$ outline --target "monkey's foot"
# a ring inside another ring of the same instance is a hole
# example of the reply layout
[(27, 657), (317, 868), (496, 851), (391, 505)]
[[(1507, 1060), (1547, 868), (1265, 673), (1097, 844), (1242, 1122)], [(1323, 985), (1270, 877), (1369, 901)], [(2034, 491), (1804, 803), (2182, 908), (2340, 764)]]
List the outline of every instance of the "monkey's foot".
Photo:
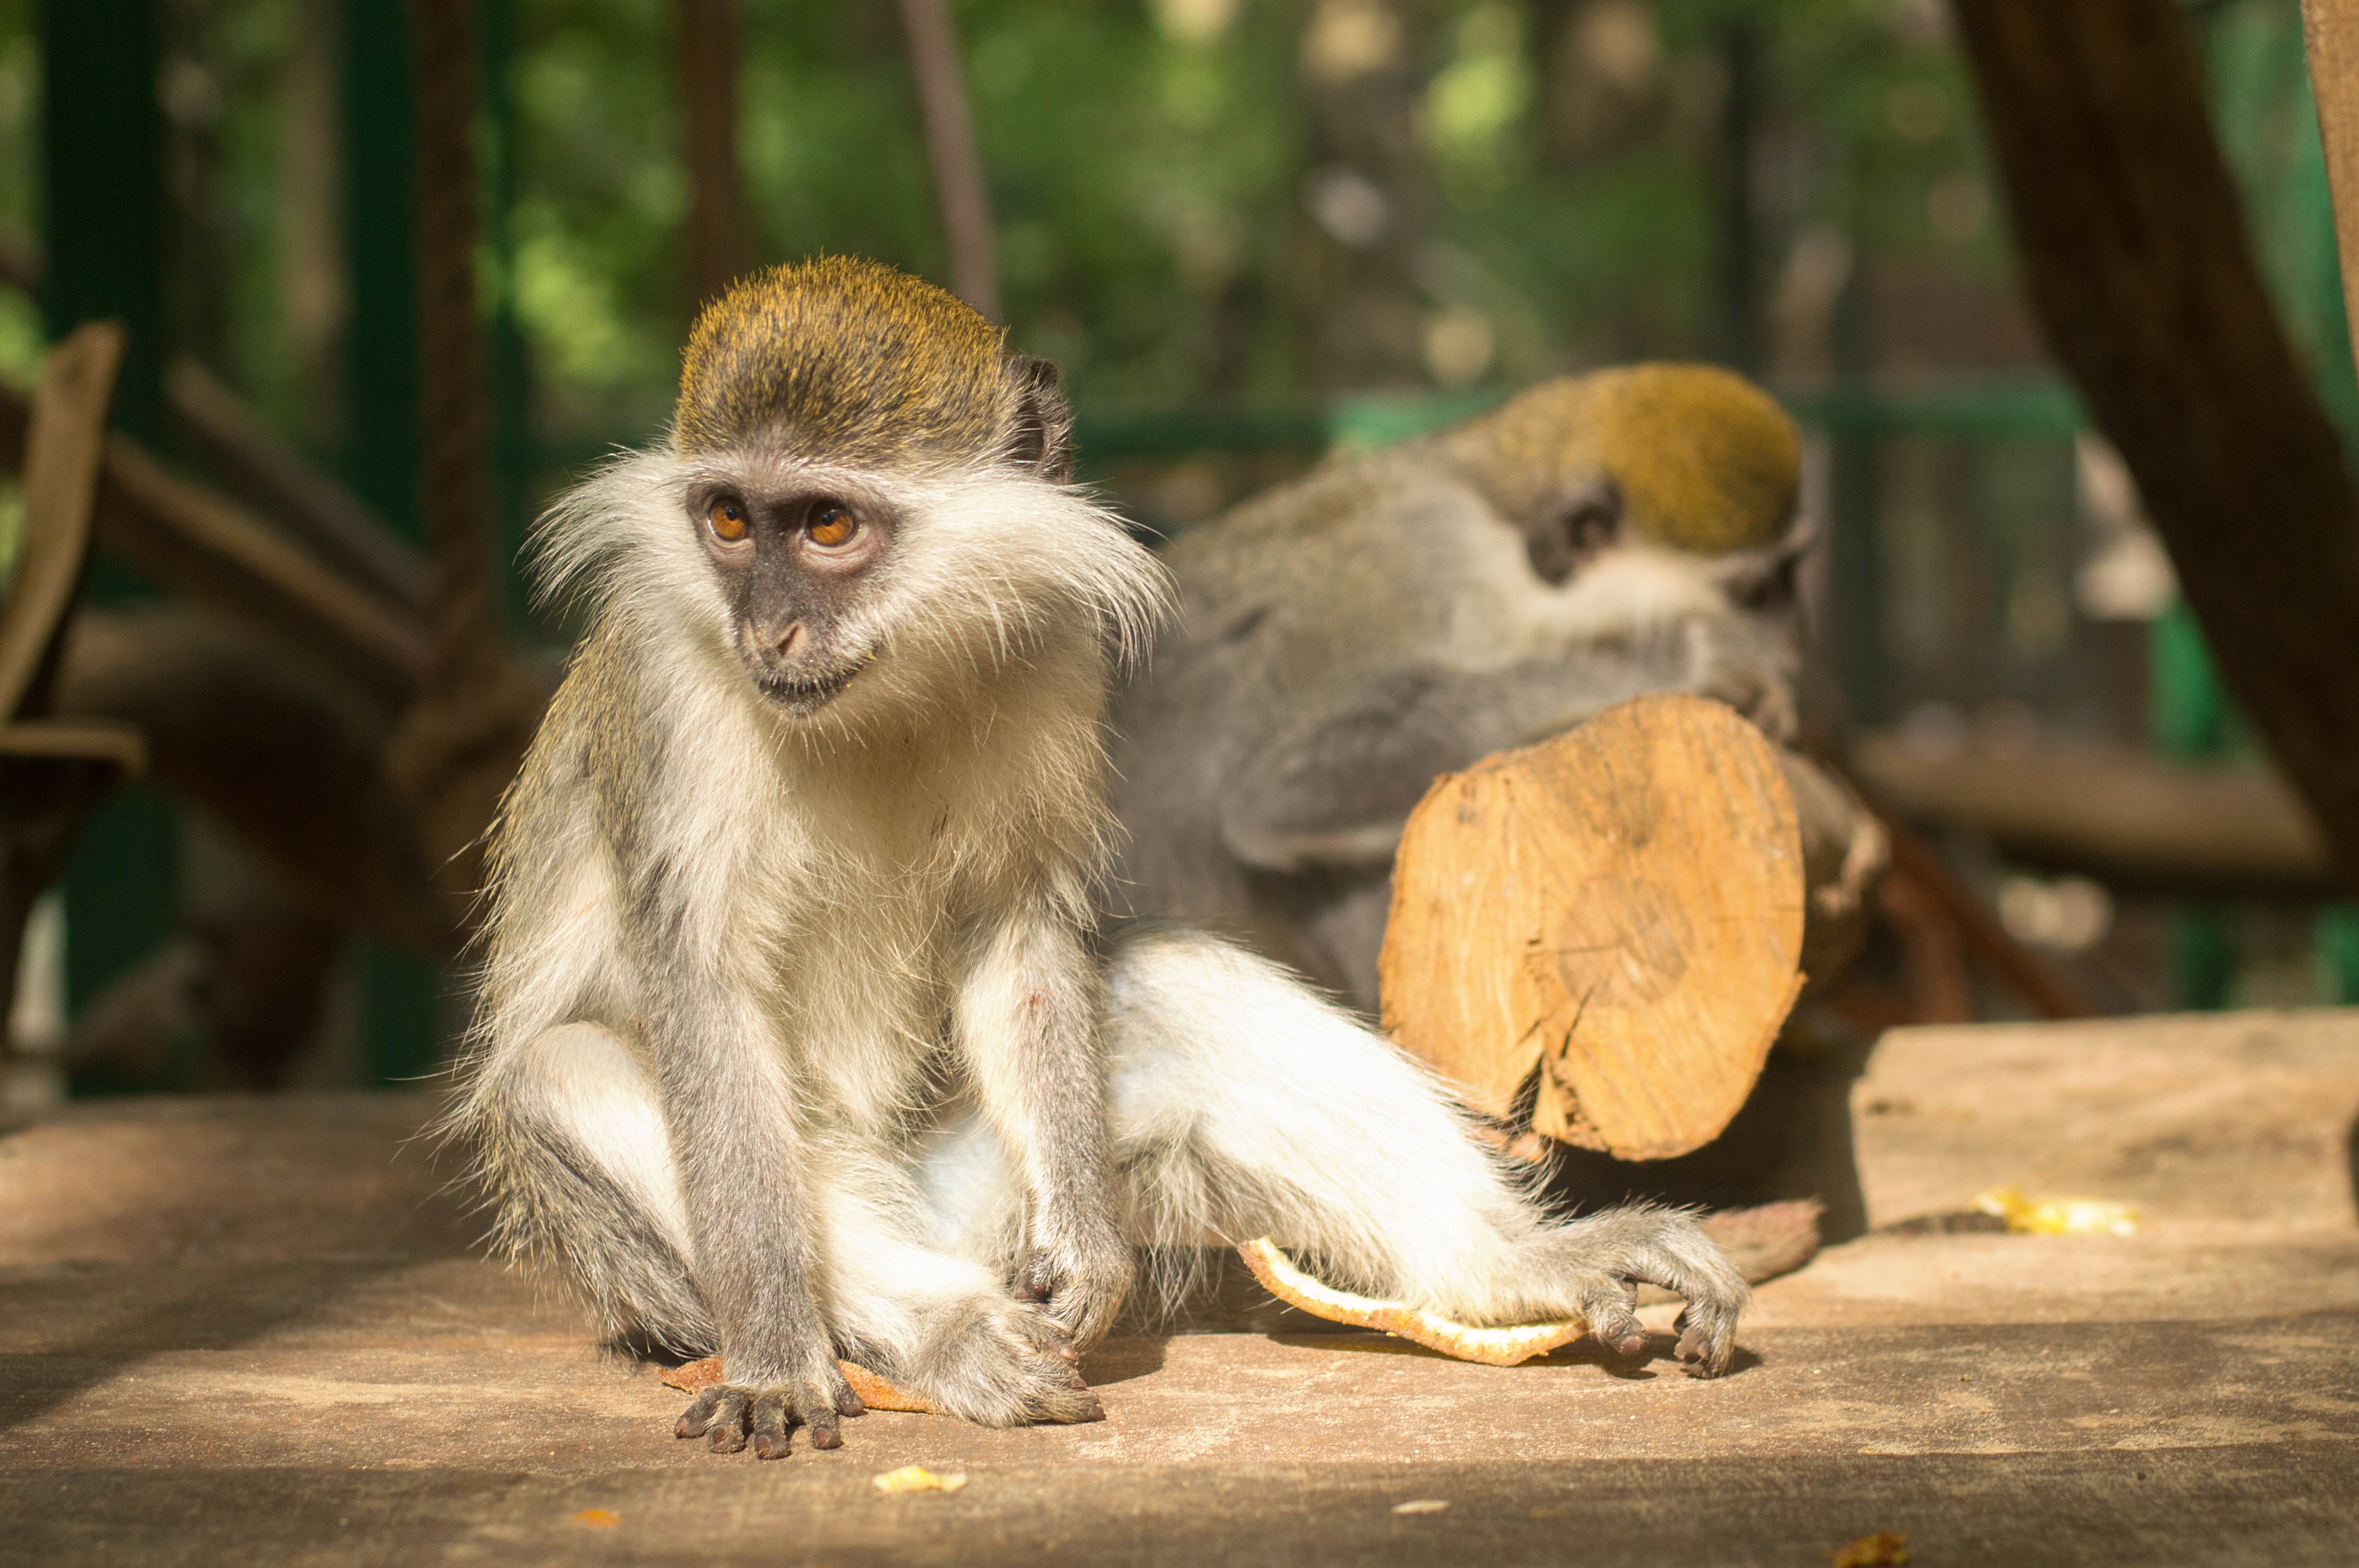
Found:
[(674, 1434), (682, 1440), (702, 1437), (715, 1453), (736, 1453), (745, 1448), (750, 1439), (757, 1459), (780, 1459), (788, 1453), (788, 1433), (798, 1425), (808, 1428), (810, 1447), (826, 1450), (842, 1446), (838, 1418), (864, 1414), (864, 1405), (832, 1366), (828, 1370), (832, 1387), (818, 1379), (766, 1384), (718, 1383), (705, 1389), (678, 1420)]
[(987, 1426), (1084, 1423), (1104, 1420), (1103, 1408), (1080, 1374), (1076, 1350), (1060, 1326), (1028, 1305), (1005, 1301), (980, 1307), (939, 1338), (897, 1379), (947, 1411)]
[(1689, 1214), (1640, 1203), (1573, 1220), (1547, 1232), (1538, 1245), (1544, 1266), (1562, 1271), (1560, 1287), (1578, 1305), (1597, 1340), (1617, 1354), (1635, 1355), (1645, 1346), (1645, 1333), (1633, 1311), (1637, 1282), (1657, 1285), (1684, 1299), (1687, 1304), (1677, 1320), (1677, 1354), (1692, 1375), (1709, 1378), (1726, 1372), (1733, 1357), (1734, 1327), (1751, 1295), (1741, 1273)]

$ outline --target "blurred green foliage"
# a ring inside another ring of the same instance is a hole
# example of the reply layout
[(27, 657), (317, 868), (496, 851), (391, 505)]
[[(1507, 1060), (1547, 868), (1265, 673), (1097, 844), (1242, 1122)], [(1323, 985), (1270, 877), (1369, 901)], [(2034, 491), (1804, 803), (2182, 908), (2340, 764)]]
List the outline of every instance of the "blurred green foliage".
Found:
[[(1997, 281), (2004, 260), (1959, 63), (1930, 0), (1791, 0), (1772, 8), (1724, 0), (1403, 0), (1395, 5), (1397, 117), (1410, 139), (1376, 182), (1398, 201), (1410, 308), (1473, 332), (1443, 370), (1406, 360), (1377, 380), (1390, 391), (1473, 380), (1505, 384), (1609, 359), (1720, 353), (1726, 41), (1738, 22), (1760, 33), (1766, 91), (1754, 139), (1758, 273), (1774, 294), (1798, 237), (1817, 232)], [(1337, 307), (1308, 193), (1337, 153), (1321, 144), (1310, 61), (1368, 0), (968, 0), (954, 6), (997, 215), (1006, 308), (1016, 340), (1065, 363), (1081, 402), (1127, 408), (1310, 401), (1348, 390), (1310, 348), (1314, 318)], [(640, 437), (662, 420), (687, 314), (679, 229), (686, 214), (667, 6), (657, 0), (484, 0), (512, 7), (519, 138), (515, 298), (534, 362), (536, 420), (553, 451)], [(314, 434), (316, 387), (289, 324), (289, 117), (305, 0), (167, 0), (168, 59), (161, 85), (174, 141), (176, 331), (291, 430)], [(802, 0), (745, 0), (740, 92), (745, 192), (764, 259), (851, 250), (940, 276), (945, 269), (896, 8)], [(0, 220), (38, 232), (30, 139), (34, 81), (30, 0), (0, 0)], [(0, 297), (0, 357), (20, 368), (33, 346), (13, 301)]]

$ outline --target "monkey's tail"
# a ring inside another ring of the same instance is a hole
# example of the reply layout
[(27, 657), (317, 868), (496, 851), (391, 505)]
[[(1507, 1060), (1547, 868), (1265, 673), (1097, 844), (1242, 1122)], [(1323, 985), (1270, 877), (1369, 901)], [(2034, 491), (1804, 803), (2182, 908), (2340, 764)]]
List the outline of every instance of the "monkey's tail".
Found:
[(1171, 1257), (1211, 1241), (1231, 1245), (1262, 1235), (1316, 1257), (1331, 1281), (1449, 1309), (1470, 1321), (1516, 1321), (1531, 1308), (1522, 1260), (1549, 1224), (1535, 1199), (1528, 1171), (1508, 1165), (1471, 1136), (1468, 1119), (1444, 1085), (1395, 1047), (1277, 966), (1205, 933), (1158, 929), (1128, 935), (1114, 946), (1109, 963), (1113, 1116), (1116, 1154), (1125, 1170), (1132, 1236)]

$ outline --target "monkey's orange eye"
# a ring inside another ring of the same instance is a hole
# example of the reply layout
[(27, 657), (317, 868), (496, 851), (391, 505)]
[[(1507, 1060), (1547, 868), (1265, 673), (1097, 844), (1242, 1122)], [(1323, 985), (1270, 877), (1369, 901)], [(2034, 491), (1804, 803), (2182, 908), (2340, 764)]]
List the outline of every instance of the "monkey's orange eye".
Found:
[(708, 513), (708, 524), (715, 536), (725, 543), (739, 543), (748, 535), (749, 525), (745, 510), (740, 503), (729, 499), (713, 503)]
[(832, 506), (821, 509), (814, 514), (808, 530), (810, 538), (814, 544), (826, 547), (839, 546), (850, 541), (859, 529), (857, 520), (849, 513), (841, 508)]

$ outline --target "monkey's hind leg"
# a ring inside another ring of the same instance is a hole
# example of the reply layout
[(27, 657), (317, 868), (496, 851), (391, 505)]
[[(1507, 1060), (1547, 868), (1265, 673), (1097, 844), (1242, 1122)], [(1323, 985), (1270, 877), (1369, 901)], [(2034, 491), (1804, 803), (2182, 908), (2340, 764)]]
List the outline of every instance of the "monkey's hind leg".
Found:
[[(1044, 1314), (1011, 1293), (1002, 1271), (940, 1245), (948, 1239), (902, 1169), (832, 1151), (832, 1184), (823, 1195), (831, 1238), (827, 1312), (841, 1346), (851, 1356), (953, 1414), (990, 1426), (1093, 1422), (1103, 1418), (1102, 1406), (1079, 1375), (1075, 1352)], [(959, 1198), (976, 1206), (1022, 1203), (1004, 1170), (970, 1160), (953, 1163), (968, 1188)]]
[(617, 1035), (596, 1024), (575, 1022), (549, 1031), (523, 1044), (493, 1054), (477, 1068), (451, 1117), (451, 1129), (478, 1150), (479, 1173), (495, 1198), (497, 1240), (511, 1255), (559, 1260), (614, 1334), (643, 1334), (670, 1350), (697, 1357), (717, 1349), (712, 1319), (692, 1281), (688, 1223), (654, 1081), (637, 1057)]
[(1580, 1314), (1603, 1343), (1625, 1355), (1643, 1349), (1647, 1337), (1632, 1311), (1636, 1281), (1657, 1283), (1687, 1298), (1679, 1353), (1705, 1376), (1725, 1371), (1747, 1290), (1736, 1270), (1685, 1213), (1636, 1205), (1564, 1222), (1548, 1217), (1516, 1177), (1468, 1135), (1462, 1114), (1422, 1068), (1269, 963), (1201, 934), (1166, 931), (1126, 941), (1111, 963), (1113, 1110), (1117, 1157), (1125, 1168), (1133, 1240), (1157, 1245), (1190, 1245), (1209, 1233), (1234, 1242), (1264, 1235), (1311, 1254), (1336, 1281), (1479, 1325), (1544, 1321)]

